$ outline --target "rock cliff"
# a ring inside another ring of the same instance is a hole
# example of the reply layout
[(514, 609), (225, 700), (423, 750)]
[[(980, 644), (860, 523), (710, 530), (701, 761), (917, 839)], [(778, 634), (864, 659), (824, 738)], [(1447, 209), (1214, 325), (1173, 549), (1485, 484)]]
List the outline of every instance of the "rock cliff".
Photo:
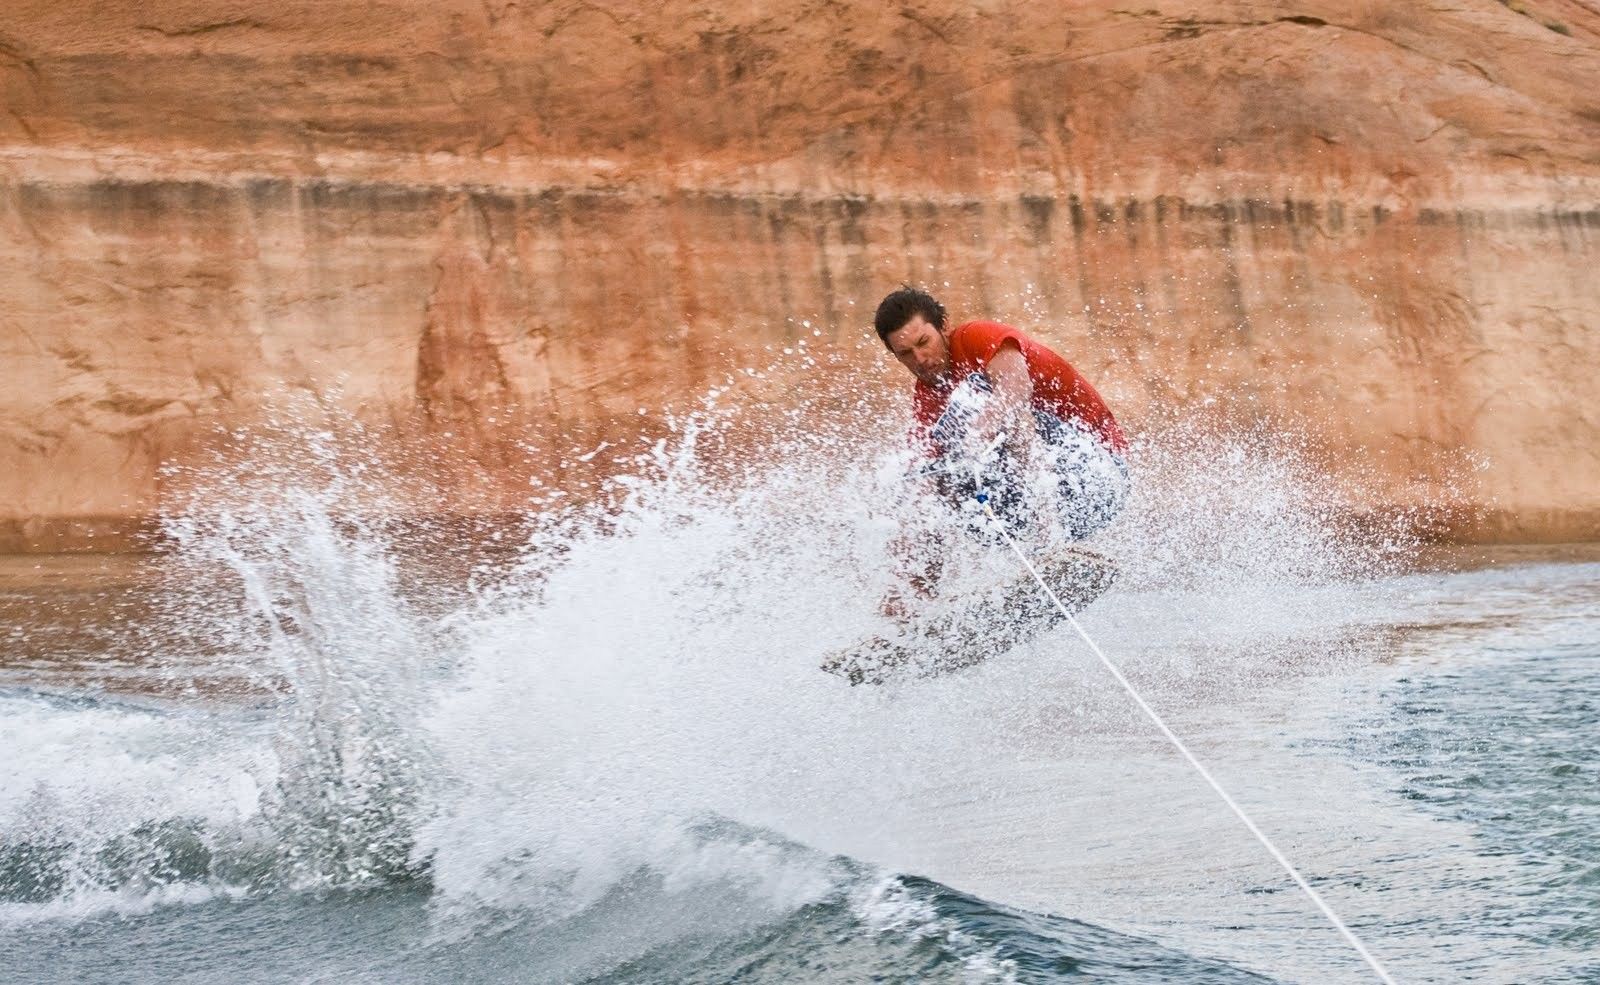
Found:
[[(638, 431), (641, 412), (672, 406), (802, 334), (841, 365), (880, 366), (867, 326), (875, 300), (903, 279), (941, 285), (956, 315), (1013, 320), (1058, 345), (1099, 387), (1131, 431), (1208, 401), (1312, 428), (1336, 474), (1356, 475), (1372, 509), (1465, 503), (1446, 533), (1462, 539), (1600, 539), (1600, 11), (1580, 0), (981, 2), (733, 4), (478, 0), (329, 5), (315, 0), (173, 0), (123, 5), (11, 0), (0, 13), (0, 549), (122, 546), (170, 494), (160, 465), (197, 456), (221, 426), (259, 424), (298, 391), (383, 427), (396, 444), (441, 437), (482, 468), (442, 510), (514, 507), (529, 456)], [(881, 366), (884, 390), (904, 382)]]

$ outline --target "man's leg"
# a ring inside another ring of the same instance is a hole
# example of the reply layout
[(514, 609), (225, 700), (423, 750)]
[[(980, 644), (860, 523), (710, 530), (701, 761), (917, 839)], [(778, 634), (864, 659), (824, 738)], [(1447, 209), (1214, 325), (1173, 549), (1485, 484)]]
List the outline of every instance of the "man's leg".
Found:
[(1129, 473), (1125, 461), (1090, 434), (1052, 418), (1053, 426), (1049, 427), (1047, 443), (1057, 478), (1060, 517), (1064, 535), (1071, 540), (1080, 540), (1108, 525), (1124, 507), (1130, 487)]

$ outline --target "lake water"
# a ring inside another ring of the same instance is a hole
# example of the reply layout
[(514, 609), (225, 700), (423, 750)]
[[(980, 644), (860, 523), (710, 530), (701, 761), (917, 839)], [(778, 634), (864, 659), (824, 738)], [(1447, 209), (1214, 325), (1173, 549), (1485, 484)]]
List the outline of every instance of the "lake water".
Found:
[[(402, 547), (381, 527), (338, 518), (325, 491), (276, 495), (251, 509), (173, 525), (169, 550), (151, 557), (6, 559), (0, 573), (0, 975), (7, 982), (1048, 982), (1360, 982), (1371, 973), (1064, 627), (958, 675), (855, 689), (816, 669), (826, 652), (874, 631), (890, 522), (833, 508), (814, 473), (705, 490), (674, 483), (669, 463), (593, 522), (551, 523), (514, 548), (462, 560)], [(1147, 497), (1100, 546), (1125, 564), (1124, 581), (1082, 623), (1401, 982), (1593, 982), (1600, 979), (1600, 560), (1587, 549), (1349, 564), (1382, 545), (1340, 542), (1288, 482), (1262, 466), (1248, 506), (1194, 492), (1210, 522)], [(974, 547), (967, 575), (992, 578), (1006, 559)]]

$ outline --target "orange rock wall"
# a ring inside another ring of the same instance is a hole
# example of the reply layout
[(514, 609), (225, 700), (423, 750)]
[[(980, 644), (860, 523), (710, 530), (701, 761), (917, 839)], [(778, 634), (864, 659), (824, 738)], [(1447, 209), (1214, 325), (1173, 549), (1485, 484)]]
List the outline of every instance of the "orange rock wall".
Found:
[(1000, 316), (1055, 342), (1099, 387), (1134, 433), (1194, 406), (1302, 423), (1374, 509), (1465, 502), (1452, 535), (1467, 539), (1600, 539), (1600, 115), (1600, 14), (1576, 0), (1496, 3), (837, 3), (479, 3), (153, 2), (126, 7), (15, 0), (0, 11), (0, 549), (117, 546), (169, 500), (161, 463), (194, 459), (217, 426), (271, 422), (299, 394), (350, 411), (396, 441), (441, 440), (480, 465), (439, 510), (493, 510), (518, 502), (529, 459), (632, 434), (741, 366), (764, 365), (802, 336), (833, 365), (879, 371), (882, 390), (903, 385), (867, 330), (875, 301), (904, 278), (938, 285), (957, 317)]

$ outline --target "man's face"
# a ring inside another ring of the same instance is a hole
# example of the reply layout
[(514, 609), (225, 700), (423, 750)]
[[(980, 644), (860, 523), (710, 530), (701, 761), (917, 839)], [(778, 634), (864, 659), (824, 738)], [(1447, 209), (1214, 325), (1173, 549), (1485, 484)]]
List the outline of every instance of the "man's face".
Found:
[(897, 359), (920, 380), (931, 385), (947, 380), (953, 368), (949, 346), (943, 333), (920, 314), (916, 314), (903, 326), (889, 334), (886, 340), (890, 349)]

